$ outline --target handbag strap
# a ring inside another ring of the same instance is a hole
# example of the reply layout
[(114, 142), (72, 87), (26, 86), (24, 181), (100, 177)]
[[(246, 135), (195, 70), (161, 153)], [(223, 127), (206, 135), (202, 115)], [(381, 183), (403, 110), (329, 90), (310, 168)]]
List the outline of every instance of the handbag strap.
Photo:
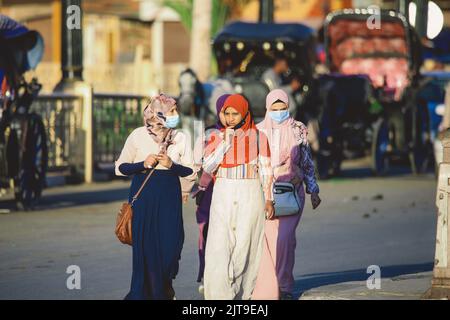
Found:
[[(142, 183), (139, 189), (133, 197), (131, 202), (130, 205), (132, 206), (139, 196), (148, 180), (155, 170), (157, 165), (158, 165), (158, 161), (157, 163), (150, 171)], [(164, 142), (166, 138), (169, 133), (171, 133), (172, 130), (168, 130), (164, 136), (163, 140)]]
[(135, 201), (136, 201), (150, 177), (152, 175), (156, 168), (152, 168), (150, 172), (148, 173), (146, 177), (136, 194), (134, 195), (130, 204), (133, 205)]

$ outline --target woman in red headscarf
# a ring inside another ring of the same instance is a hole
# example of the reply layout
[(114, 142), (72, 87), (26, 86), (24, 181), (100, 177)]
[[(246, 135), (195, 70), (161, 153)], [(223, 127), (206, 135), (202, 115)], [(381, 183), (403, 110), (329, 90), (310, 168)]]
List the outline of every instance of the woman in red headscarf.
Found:
[(230, 96), (226, 99), (222, 108), (225, 118), (226, 125), (218, 134), (212, 135), (206, 148), (203, 170), (213, 176), (215, 180), (211, 204), (208, 237), (205, 254), (204, 289), (205, 299), (250, 299), (255, 285), (264, 242), (264, 221), (266, 217), (272, 217), (274, 212), (272, 199), (272, 171), (270, 163), (270, 153), (267, 137), (257, 130), (251, 114), (247, 100), (241, 95), (236, 94)]

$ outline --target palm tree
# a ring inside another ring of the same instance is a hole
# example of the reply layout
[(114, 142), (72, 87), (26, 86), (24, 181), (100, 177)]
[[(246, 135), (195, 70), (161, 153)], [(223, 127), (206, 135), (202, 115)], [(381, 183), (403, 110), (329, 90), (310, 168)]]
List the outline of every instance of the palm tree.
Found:
[(181, 22), (188, 32), (190, 32), (192, 28), (192, 16), (193, 0), (164, 0), (162, 3), (163, 5), (172, 9), (179, 15), (180, 19)]
[(191, 41), (190, 48), (190, 65), (193, 70), (195, 70), (200, 81), (206, 81), (210, 75), (211, 67), (211, 48), (210, 44), (211, 32), (211, 0), (194, 0), (193, 4), (192, 13)]
[[(232, 17), (239, 17), (243, 8), (253, 0), (212, 0), (211, 15), (211, 36), (214, 36), (225, 24), (228, 19)], [(173, 10), (179, 14), (182, 23), (188, 32), (191, 32), (192, 28), (192, 20), (193, 0), (164, 0), (163, 5), (173, 9)]]
[(252, 1), (250, 0), (163, 0), (163, 4), (172, 9), (179, 14), (181, 22), (191, 35), (191, 42), (190, 65), (193, 70), (195, 70), (200, 80), (203, 81), (207, 79), (211, 70), (211, 51), (210, 40), (224, 25), (229, 18), (234, 16), (238, 16), (245, 5)]

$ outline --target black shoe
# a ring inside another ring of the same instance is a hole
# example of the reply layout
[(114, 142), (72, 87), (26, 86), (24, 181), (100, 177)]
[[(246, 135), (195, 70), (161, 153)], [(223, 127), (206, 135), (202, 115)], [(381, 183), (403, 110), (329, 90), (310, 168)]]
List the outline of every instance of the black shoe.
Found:
[(287, 292), (280, 292), (280, 300), (293, 300), (293, 297), (291, 293)]
[(166, 288), (167, 298), (169, 300), (176, 300), (175, 293), (174, 288), (173, 290), (172, 284), (168, 284)]

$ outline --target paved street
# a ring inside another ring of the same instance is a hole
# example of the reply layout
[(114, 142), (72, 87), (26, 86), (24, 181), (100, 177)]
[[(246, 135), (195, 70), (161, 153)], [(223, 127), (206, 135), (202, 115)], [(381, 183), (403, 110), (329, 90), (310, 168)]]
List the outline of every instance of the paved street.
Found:
[[(435, 179), (432, 174), (413, 176), (401, 170), (387, 178), (373, 178), (364, 167), (344, 169), (344, 177), (320, 182), (322, 203), (317, 211), (312, 211), (310, 201), (306, 205), (300, 226), (297, 230), (297, 243), (295, 273), (297, 298), (304, 291), (330, 285), (367, 280), (366, 268), (370, 265), (380, 265), (382, 277), (395, 277), (424, 272), (420, 287), (411, 289), (418, 291), (427, 286), (434, 257), (436, 211), (434, 202), (435, 192)], [(131, 273), (131, 248), (119, 243), (114, 234), (115, 219), (118, 208), (127, 195), (128, 181), (118, 181), (75, 186), (56, 187), (47, 189), (38, 210), (31, 212), (14, 212), (0, 214), (0, 299), (122, 299), (129, 289)], [(184, 217), (186, 236), (179, 274), (174, 285), (178, 299), (202, 299), (197, 290), (197, 228), (194, 212), (194, 205), (192, 201), (185, 206)], [(77, 264), (81, 269), (81, 290), (67, 290), (66, 285), (66, 267)], [(0, 208), (11, 207), (11, 201), (1, 200)]]

